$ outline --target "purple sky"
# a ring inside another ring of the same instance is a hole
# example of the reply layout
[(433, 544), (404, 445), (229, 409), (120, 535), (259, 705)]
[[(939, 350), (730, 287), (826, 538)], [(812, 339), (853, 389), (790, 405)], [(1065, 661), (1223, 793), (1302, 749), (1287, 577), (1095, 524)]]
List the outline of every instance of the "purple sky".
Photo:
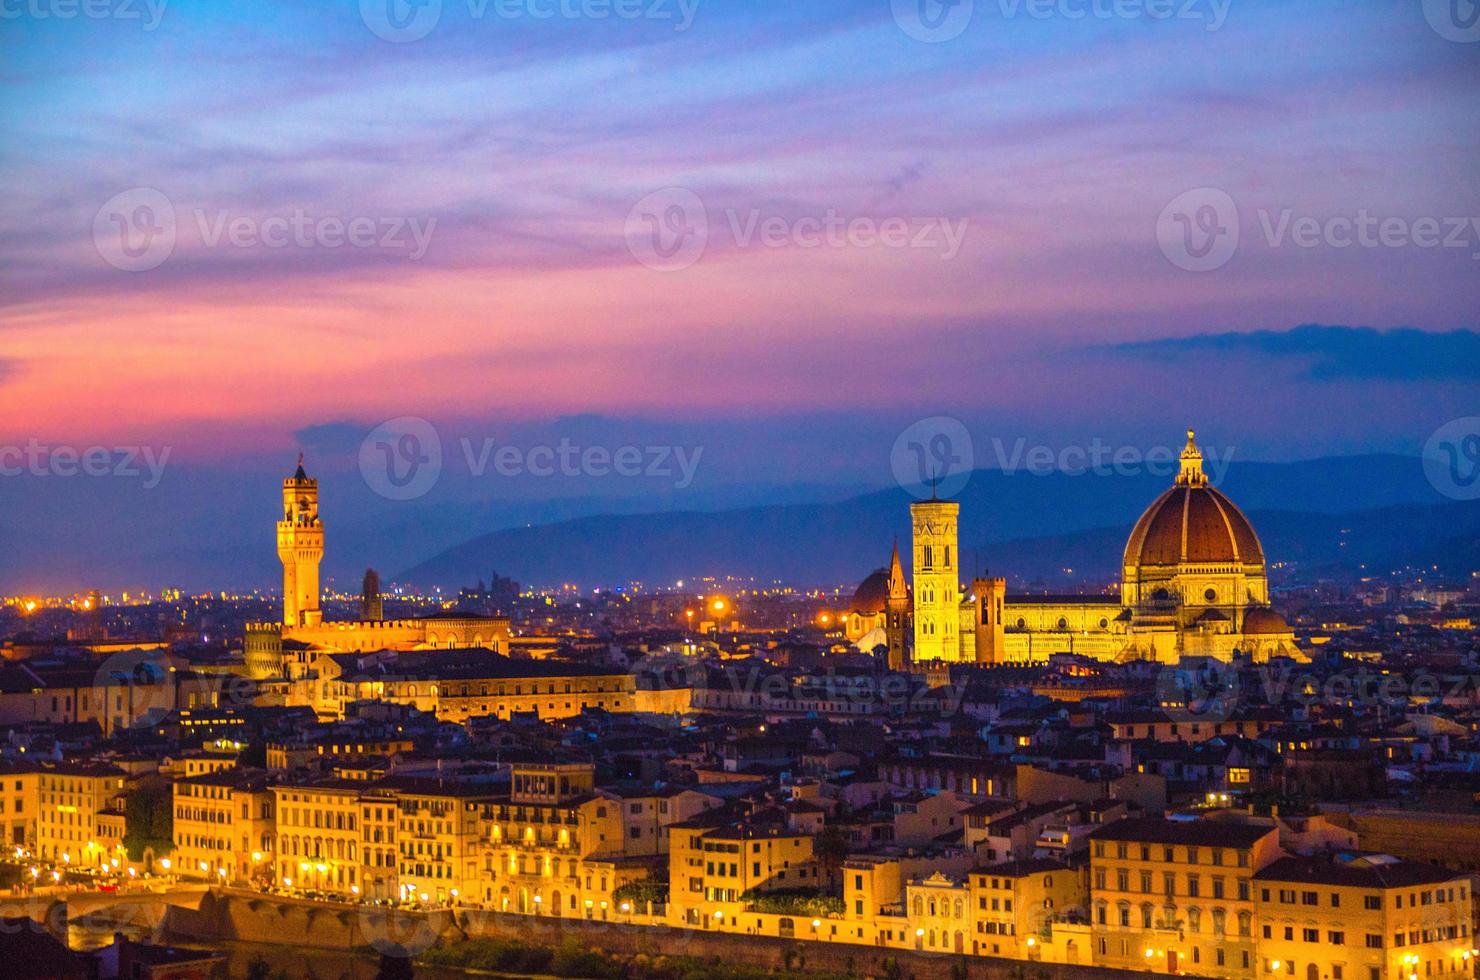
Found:
[[(1480, 44), (1446, 39), (1420, 3), (1198, 2), (1170, 4), (1186, 17), (1099, 17), (1111, 3), (992, 0), (946, 11), (943, 32), (930, 36), (912, 0), (805, 4), (665, 0), (658, 19), (585, 16), (625, 4), (446, 0), (418, 11), (399, 0), (172, 2), (159, 12), (138, 0), (104, 18), (61, 19), (52, 0), (37, 0), (0, 24), (6, 202), (0, 228), (0, 445), (168, 445), (178, 468), (256, 466), (337, 434), (416, 414), (450, 432), (562, 434), (573, 417), (608, 441), (630, 430), (708, 445), (711, 479), (747, 483), (886, 482), (893, 436), (921, 416), (956, 415), (980, 436), (1173, 442), (1189, 423), (1264, 459), (1383, 449), (1414, 452), (1440, 423), (1476, 412), (1480, 359), (1469, 362), (1478, 300)], [(1239, 229), (1239, 247), (1204, 272), (1179, 241), (1184, 222), (1192, 235)], [(1280, 336), (1303, 323), (1422, 330), (1417, 340), (1339, 331)], [(1372, 241), (1353, 240), (1362, 221), (1396, 223)], [(388, 28), (387, 11), (408, 15), (415, 41)], [(1256, 332), (1274, 336), (1179, 343), (1185, 337)]]

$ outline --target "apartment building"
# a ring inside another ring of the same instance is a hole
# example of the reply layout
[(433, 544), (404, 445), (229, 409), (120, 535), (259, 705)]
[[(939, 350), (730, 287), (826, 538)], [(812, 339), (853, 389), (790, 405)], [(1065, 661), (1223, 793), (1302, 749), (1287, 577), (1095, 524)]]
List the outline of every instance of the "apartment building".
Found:
[(691, 819), (724, 803), (720, 797), (682, 787), (653, 788), (601, 790), (619, 805), (622, 816), (624, 853), (629, 857), (656, 856), (667, 855), (669, 846), (668, 827)]
[(1426, 864), (1400, 860), (1387, 855), (1366, 854), (1341, 857), (1282, 857), (1254, 875), (1256, 915), (1259, 931), (1260, 977), (1305, 980), (1436, 980), (1474, 976), (1477, 944), (1472, 929), (1472, 896), (1470, 876)]
[(526, 914), (607, 919), (614, 911), (614, 891), (627, 881), (647, 876), (644, 868), (636, 867), (624, 875), (608, 862), (625, 857), (622, 801), (596, 793), (594, 767), (585, 762), (520, 762), (511, 767), (511, 791), (505, 796), (481, 802), (480, 812), (482, 847), (481, 901), (496, 910)]
[(173, 867), (181, 877), (224, 883), (271, 879), (277, 830), (274, 793), (268, 773), (228, 769), (174, 781), (173, 786)]
[(456, 903), (465, 896), (476, 895), (481, 882), (482, 805), (493, 797), (489, 789), (476, 784), (431, 778), (391, 778), (376, 784), (378, 790), (394, 794), (396, 813), (395, 844), (397, 855), (398, 887), (406, 899), (438, 904)]
[(78, 763), (60, 763), (43, 767), (37, 774), (36, 853), (45, 860), (82, 867), (99, 868), (116, 858), (122, 846), (123, 826), (123, 798), (126, 777), (124, 771), (114, 766)]
[(1023, 959), (1036, 958), (1035, 949), (1051, 935), (1054, 919), (1088, 906), (1088, 891), (1085, 871), (1050, 859), (1027, 859), (973, 869), (968, 878), (971, 934), (970, 949), (973, 954)]
[(747, 894), (820, 887), (823, 883), (820, 865), (813, 857), (814, 837), (809, 833), (792, 830), (779, 824), (739, 822), (717, 827), (675, 826), (670, 842), (670, 916), (684, 923), (720, 926), (743, 910)]
[(1090, 890), (1094, 951), (1093, 962), (1101, 966), (1252, 980), (1256, 975), (1257, 955), (1253, 874), (1279, 857), (1278, 827), (1227, 821), (1135, 818), (1108, 825), (1091, 834), (1091, 875)]
[(400, 858), (397, 841), (400, 812), (394, 792), (367, 785), (359, 800), (359, 819), (361, 831), (361, 892), (365, 899), (375, 901), (395, 901), (402, 897), (399, 874)]
[(277, 817), (276, 885), (342, 897), (358, 896), (361, 892), (362, 868), (361, 814), (360, 803), (365, 787), (362, 783), (333, 779), (276, 785), (272, 789)]
[(35, 845), (36, 824), (39, 805), (39, 769), (34, 764), (0, 765), (0, 836), (0, 846), (13, 853), (17, 848), (24, 853)]

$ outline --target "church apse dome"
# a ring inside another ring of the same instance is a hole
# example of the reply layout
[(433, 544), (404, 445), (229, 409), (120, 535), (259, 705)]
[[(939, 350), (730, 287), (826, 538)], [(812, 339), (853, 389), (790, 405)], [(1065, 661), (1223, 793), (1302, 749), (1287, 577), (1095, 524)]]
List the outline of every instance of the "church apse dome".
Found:
[(1154, 501), (1135, 525), (1125, 548), (1122, 591), (1125, 605), (1131, 608), (1177, 605), (1190, 612), (1185, 622), (1190, 623), (1209, 608), (1229, 612), (1231, 625), (1245, 607), (1268, 605), (1268, 590), (1263, 549), (1250, 521), (1224, 493), (1209, 485), (1193, 433), (1189, 431), (1187, 444), (1181, 455), (1179, 472), (1173, 486)]
[(849, 612), (867, 616), (884, 613), (889, 593), (889, 569), (881, 568), (866, 577), (856, 590), (849, 606)]

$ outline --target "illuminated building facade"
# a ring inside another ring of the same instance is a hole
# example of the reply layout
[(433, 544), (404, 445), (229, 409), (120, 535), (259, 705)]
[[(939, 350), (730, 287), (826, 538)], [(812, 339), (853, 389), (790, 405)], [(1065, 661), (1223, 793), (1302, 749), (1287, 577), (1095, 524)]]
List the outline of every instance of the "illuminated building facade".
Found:
[[(1119, 595), (1055, 596), (1008, 596), (1004, 578), (975, 578), (965, 587), (959, 571), (959, 503), (932, 499), (911, 504), (913, 532), (913, 649), (909, 659), (917, 664), (944, 663), (1020, 664), (1044, 663), (1054, 654), (1075, 653), (1107, 661), (1152, 660), (1176, 664), (1183, 656), (1210, 656), (1228, 661), (1236, 650), (1261, 661), (1272, 656), (1300, 656), (1290, 626), (1271, 608), (1263, 549), (1249, 521), (1227, 497), (1209, 484), (1193, 435), (1190, 431), (1174, 485), (1153, 502), (1134, 526), (1123, 556)], [(862, 604), (859, 626), (872, 604)]]

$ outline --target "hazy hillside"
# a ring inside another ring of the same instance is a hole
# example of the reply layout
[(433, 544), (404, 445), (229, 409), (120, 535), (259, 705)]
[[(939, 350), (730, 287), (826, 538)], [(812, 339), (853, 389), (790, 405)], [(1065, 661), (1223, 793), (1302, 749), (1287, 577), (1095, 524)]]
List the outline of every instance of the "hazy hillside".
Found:
[[(898, 489), (822, 505), (757, 508), (711, 513), (605, 516), (481, 535), (408, 569), (397, 580), (448, 587), (472, 581), (494, 568), (528, 582), (616, 583), (631, 580), (655, 583), (704, 574), (732, 574), (807, 583), (849, 582), (885, 562), (892, 538), (908, 539), (908, 495)], [(1282, 464), (1246, 464), (1233, 469), (1223, 488), (1250, 514), (1272, 558), (1304, 570), (1349, 570), (1461, 556), (1464, 536), (1480, 533), (1480, 505), (1447, 503), (1429, 487), (1415, 461), (1397, 456)], [(1113, 477), (979, 473), (962, 494), (962, 562), (968, 569), (988, 568), (1018, 580), (1043, 579), (1052, 584), (1088, 583), (1114, 577), (1129, 526), (1168, 481), (1160, 476)]]

